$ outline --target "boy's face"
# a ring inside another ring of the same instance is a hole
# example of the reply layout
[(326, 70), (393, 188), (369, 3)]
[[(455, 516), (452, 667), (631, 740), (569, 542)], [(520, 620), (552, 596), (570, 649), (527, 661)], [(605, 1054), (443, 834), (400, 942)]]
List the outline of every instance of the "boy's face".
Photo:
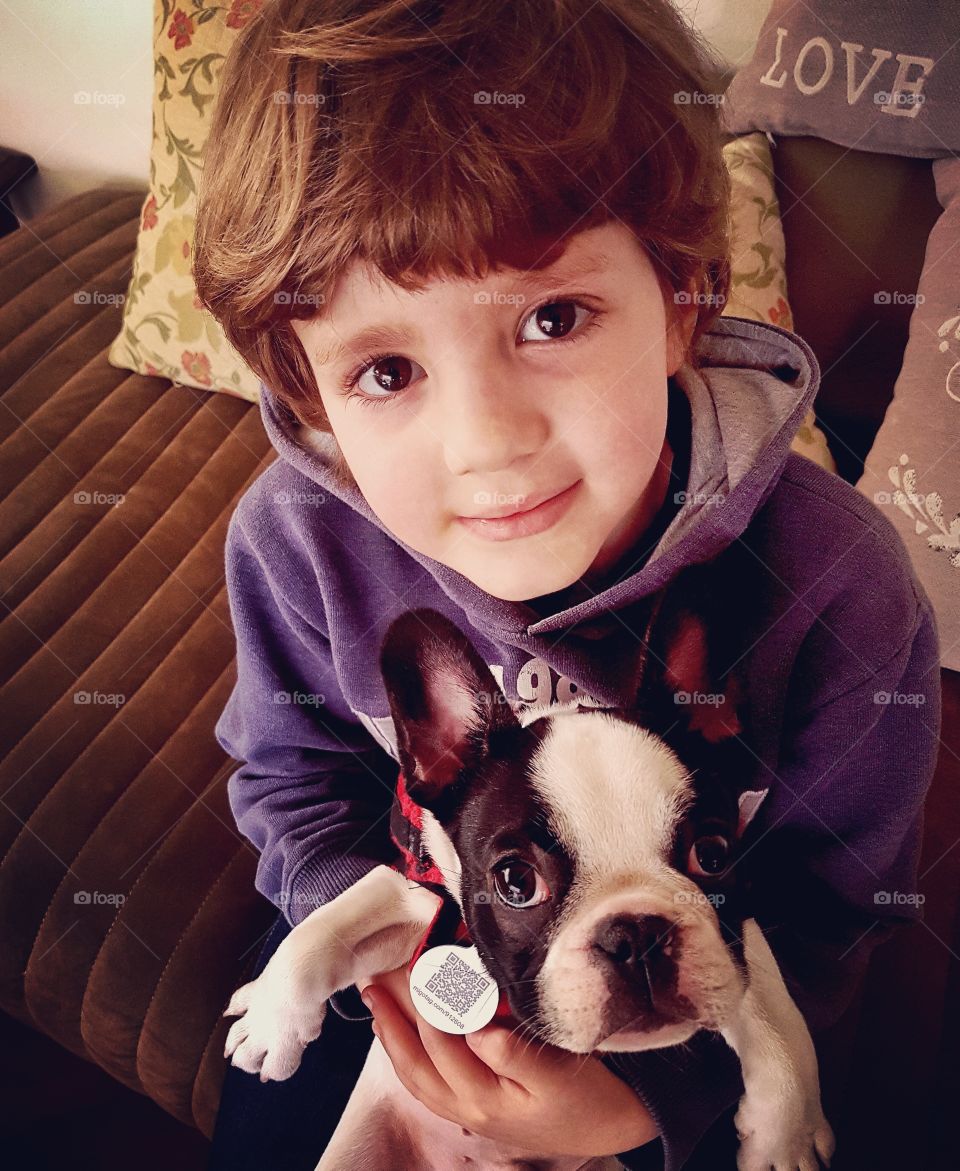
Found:
[[(407, 293), (359, 263), (343, 274), (322, 317), (293, 323), (312, 365), (332, 431), (361, 492), (387, 529), (413, 549), (451, 567), (491, 595), (521, 602), (563, 589), (582, 578), (589, 585), (642, 537), (665, 498), (672, 454), (665, 440), (668, 377), (680, 366), (696, 319), (695, 305), (678, 307), (664, 296), (647, 253), (625, 226), (612, 222), (576, 235), (558, 262), (536, 274), (510, 269), (481, 280), (435, 280), (421, 293)], [(460, 519), (518, 510), (573, 486), (558, 517), (540, 532), (528, 520), (516, 534), (497, 541), (484, 534), (495, 526), (465, 525)], [(370, 345), (350, 340), (368, 326), (397, 326), (398, 337)], [(330, 347), (346, 343), (346, 353), (323, 364)], [(358, 384), (345, 393), (340, 382), (360, 370)], [(375, 400), (364, 404), (349, 393)]]

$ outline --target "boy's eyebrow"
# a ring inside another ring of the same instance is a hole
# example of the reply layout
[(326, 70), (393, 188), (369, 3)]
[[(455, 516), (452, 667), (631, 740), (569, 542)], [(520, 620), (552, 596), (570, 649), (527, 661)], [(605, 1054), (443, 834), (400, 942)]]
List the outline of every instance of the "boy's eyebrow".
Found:
[[(319, 368), (336, 362), (349, 352), (404, 345), (409, 339), (409, 331), (400, 325), (384, 324), (365, 327), (347, 339), (335, 341), (326, 347), (321, 347), (314, 352), (314, 361)], [(536, 288), (550, 286), (600, 274), (611, 262), (608, 256), (601, 254), (593, 254), (562, 266), (562, 260), (550, 268), (526, 272), (514, 278), (513, 284), (523, 290), (531, 291)]]

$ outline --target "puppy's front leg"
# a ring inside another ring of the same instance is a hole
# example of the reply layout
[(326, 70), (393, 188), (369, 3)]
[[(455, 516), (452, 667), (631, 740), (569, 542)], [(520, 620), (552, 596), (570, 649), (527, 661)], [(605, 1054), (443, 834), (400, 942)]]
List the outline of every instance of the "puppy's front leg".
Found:
[(236, 990), (223, 1016), (240, 1015), (228, 1032), (224, 1053), (237, 1067), (259, 1075), (261, 1081), (287, 1079), (298, 1069), (305, 1046), (320, 1034), (326, 1011), (326, 1000), (335, 992), (378, 973), (392, 970), (409, 960), (420, 937), (433, 918), (440, 900), (436, 895), (386, 865), (377, 866), (331, 902), (316, 909), (286, 936), (258, 978)]
[(738, 1153), (738, 1171), (818, 1171), (818, 1154), (828, 1166), (835, 1147), (833, 1132), (822, 1112), (816, 1052), (805, 1021), (787, 989), (776, 960), (756, 921), (750, 918), (743, 923), (744, 954), (749, 972), (749, 985), (736, 1017), (720, 1031), (740, 1059), (745, 1090), (734, 1120), (741, 1143)]

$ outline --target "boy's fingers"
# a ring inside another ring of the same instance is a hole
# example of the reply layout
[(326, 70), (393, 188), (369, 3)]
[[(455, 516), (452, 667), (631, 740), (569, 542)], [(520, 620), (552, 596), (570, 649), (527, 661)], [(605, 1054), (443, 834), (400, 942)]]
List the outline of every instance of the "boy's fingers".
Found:
[(367, 995), (375, 1011), (386, 1000), (395, 1009), (404, 1014), (411, 1023), (416, 1015), (408, 990), (405, 985), (405, 974), (399, 981), (396, 973), (388, 973), (379, 976), (361, 990), (361, 995)]
[(459, 1101), (469, 1093), (489, 1093), (498, 1088), (499, 1079), (483, 1059), (476, 1054), (466, 1042), (465, 1036), (446, 1033), (436, 1028), (418, 1015), (417, 1026), (424, 1050), (443, 1080)]
[[(543, 1083), (560, 1071), (560, 1066), (568, 1066), (570, 1055), (558, 1051), (551, 1046), (502, 1025), (489, 1024), (482, 1029), (467, 1036), (468, 1045), (495, 1077), (513, 1082), (525, 1087), (535, 1082)], [(568, 1067), (564, 1072), (568, 1075), (572, 1072)]]
[(491, 1093), (500, 1088), (500, 1079), (465, 1043), (464, 1036), (443, 1033), (414, 1012), (415, 1028), (397, 1003), (380, 985), (372, 1000), (376, 1009), (375, 1020), (380, 1029), (380, 1038), (401, 1081), (412, 1094), (440, 1116), (455, 1119), (457, 1104), (479, 1093)]
[(425, 1049), (419, 1032), (409, 1021), (389, 995), (381, 995), (377, 990), (375, 1022), (378, 1026), (380, 1039), (402, 1084), (416, 1097), (429, 1107), (431, 1102), (448, 1101), (451, 1097), (450, 1088), (440, 1075)]

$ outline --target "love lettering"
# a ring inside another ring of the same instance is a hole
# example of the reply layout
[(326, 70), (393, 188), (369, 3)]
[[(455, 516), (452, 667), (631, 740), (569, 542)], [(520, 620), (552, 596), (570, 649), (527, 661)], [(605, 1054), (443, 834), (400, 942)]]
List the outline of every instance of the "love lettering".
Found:
[[(864, 45), (843, 41), (839, 43), (846, 62), (846, 89), (848, 105), (854, 106), (874, 81), (874, 100), (881, 112), (893, 116), (914, 117), (919, 113), (923, 100), (922, 88), (934, 65), (933, 58), (896, 53), (896, 73), (885, 90), (879, 85), (878, 72), (894, 54), (889, 50), (878, 48), (872, 50), (872, 63), (862, 79), (856, 82), (857, 55), (863, 51)], [(760, 83), (782, 89), (791, 75), (796, 88), (802, 95), (813, 95), (824, 89), (833, 78), (838, 55), (830, 41), (821, 36), (815, 36), (806, 41), (796, 55), (791, 72), (784, 47), (789, 34), (786, 28), (778, 27), (774, 61), (760, 79)], [(891, 65), (885, 72), (888, 78), (892, 70)]]

